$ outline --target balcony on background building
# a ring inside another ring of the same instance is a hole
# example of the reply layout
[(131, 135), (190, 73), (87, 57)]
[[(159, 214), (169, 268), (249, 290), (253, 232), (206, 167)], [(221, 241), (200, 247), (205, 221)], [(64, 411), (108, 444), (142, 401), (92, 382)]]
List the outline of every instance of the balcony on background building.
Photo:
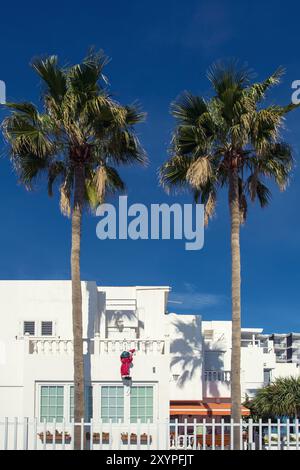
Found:
[(207, 398), (217, 398), (221, 397), (223, 398), (230, 397), (231, 372), (227, 370), (204, 370), (203, 396)]
[(206, 381), (217, 382), (215, 381), (223, 382), (227, 382), (229, 383), (231, 379), (231, 373), (230, 371), (216, 370), (205, 370), (204, 375), (204, 380)]

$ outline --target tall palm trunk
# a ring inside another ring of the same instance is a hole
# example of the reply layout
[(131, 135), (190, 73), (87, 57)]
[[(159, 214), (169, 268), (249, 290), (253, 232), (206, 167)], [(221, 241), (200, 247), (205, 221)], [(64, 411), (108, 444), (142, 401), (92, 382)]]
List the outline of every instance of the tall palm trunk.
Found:
[[(80, 275), (80, 255), (81, 233), (81, 227), (82, 211), (84, 195), (84, 178), (83, 167), (77, 165), (75, 171), (74, 204), (72, 214), (72, 236), (71, 259), (72, 291), (72, 311), (74, 356), (73, 354), (74, 374), (74, 417), (75, 423), (79, 423), (84, 416), (84, 373), (83, 350), (82, 304), (81, 280)], [(80, 448), (80, 426), (75, 428), (74, 445), (76, 450)]]
[[(230, 173), (229, 182), (229, 199), (231, 223), (231, 244), (232, 266), (232, 343), (231, 366), (231, 416), (235, 424), (239, 423), (241, 416), (241, 385), (240, 381), (241, 359), (241, 284), (240, 261), (240, 219), (239, 196), (239, 185), (237, 168), (233, 168)], [(240, 449), (240, 428), (236, 426), (234, 432), (234, 450)]]

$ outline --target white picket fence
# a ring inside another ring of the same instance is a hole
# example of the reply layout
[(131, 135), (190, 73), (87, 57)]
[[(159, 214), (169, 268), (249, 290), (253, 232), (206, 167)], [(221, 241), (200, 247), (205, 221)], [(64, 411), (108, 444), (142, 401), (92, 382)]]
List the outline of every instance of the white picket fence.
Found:
[(75, 428), (80, 427), (80, 448), (94, 450), (196, 450), (234, 450), (234, 429), (239, 427), (240, 443), (240, 450), (300, 450), (300, 442), (299, 421), (292, 422), (288, 420), (284, 423), (260, 420), (257, 422), (250, 421), (237, 423), (212, 420), (211, 422), (204, 420), (201, 424), (195, 420), (165, 422), (128, 424), (122, 423), (103, 423), (95, 419), (88, 423), (83, 422), (79, 423), (55, 423), (40, 423), (37, 418), (30, 419), (26, 418), (1, 418), (0, 423), (0, 450), (74, 450), (74, 442)]

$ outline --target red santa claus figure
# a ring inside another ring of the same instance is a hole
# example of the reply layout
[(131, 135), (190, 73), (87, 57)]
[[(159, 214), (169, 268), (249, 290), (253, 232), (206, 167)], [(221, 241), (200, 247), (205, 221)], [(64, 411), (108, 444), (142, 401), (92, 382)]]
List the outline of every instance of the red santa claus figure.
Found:
[(122, 379), (131, 379), (130, 374), (130, 368), (133, 361), (133, 355), (135, 351), (135, 349), (130, 349), (132, 350), (122, 352), (121, 357), (120, 355), (121, 364), (121, 368), (120, 370)]

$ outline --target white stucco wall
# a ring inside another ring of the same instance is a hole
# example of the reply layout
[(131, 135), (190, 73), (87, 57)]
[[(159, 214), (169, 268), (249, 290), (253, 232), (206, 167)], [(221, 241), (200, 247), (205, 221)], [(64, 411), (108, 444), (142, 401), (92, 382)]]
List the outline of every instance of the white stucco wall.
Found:
[(202, 400), (202, 395), (203, 352), (202, 349), (201, 322), (201, 316), (195, 315), (185, 315), (169, 314), (166, 319), (169, 325), (170, 343), (170, 367), (171, 371), (170, 384), (170, 400)]
[[(155, 417), (162, 421), (169, 416), (169, 400), (197, 400), (219, 398), (230, 399), (230, 380), (205, 380), (205, 371), (209, 368), (212, 372), (231, 371), (231, 321), (204, 321), (197, 315), (166, 314), (167, 299), (169, 288), (164, 286), (137, 286), (113, 287), (97, 286), (95, 282), (82, 282), (83, 308), (83, 330), (90, 353), (85, 355), (85, 383), (102, 384), (120, 384), (120, 348), (130, 349), (130, 341), (139, 340), (139, 351), (135, 354), (132, 372), (133, 384), (153, 384), (155, 396)], [(69, 347), (72, 341), (71, 281), (0, 281), (0, 307), (3, 318), (0, 333), (0, 416), (34, 416), (38, 415), (37, 400), (37, 390), (40, 385), (53, 383), (70, 384), (73, 379), (73, 355)], [(281, 376), (299, 375), (299, 368), (294, 364), (276, 364), (274, 350), (267, 351), (257, 345), (242, 348), (241, 367), (242, 395), (251, 395), (264, 384), (264, 368), (271, 369), (271, 379)], [(48, 350), (33, 354), (33, 338), (23, 336), (22, 326), (24, 321), (54, 321), (54, 339), (60, 340), (59, 351), (56, 343)], [(213, 338), (209, 342), (202, 339), (205, 331), (213, 331)], [(64, 340), (70, 340), (64, 352)], [(121, 340), (129, 341), (124, 346)]]
[(276, 365), (272, 373), (271, 377), (272, 381), (280, 377), (299, 377), (300, 373), (300, 367), (295, 363), (276, 363)]
[[(37, 405), (37, 390), (39, 385), (44, 383), (71, 383), (73, 379), (73, 356), (70, 350), (64, 351), (62, 346), (58, 353), (55, 342), (50, 352), (32, 354), (32, 337), (23, 337), (23, 321), (54, 321), (54, 339), (72, 340), (71, 281), (0, 281), (1, 313), (5, 316), (0, 333), (0, 416), (36, 416), (38, 412)], [(89, 344), (94, 353), (85, 355), (85, 379), (87, 383), (121, 384), (120, 373), (120, 350), (99, 353), (100, 347), (98, 342), (105, 339), (107, 331), (105, 316), (106, 309), (135, 310), (138, 324), (138, 339), (160, 340), (155, 343), (153, 351), (143, 351), (144, 343), (135, 355), (132, 371), (133, 383), (140, 384), (150, 384), (154, 385), (155, 401), (155, 418), (162, 420), (169, 416), (169, 363), (167, 330), (163, 327), (168, 289), (164, 287), (97, 287), (96, 282), (82, 282), (83, 314), (83, 336), (92, 340)], [(130, 339), (127, 332), (110, 333), (110, 339)], [(155, 350), (160, 341), (165, 341), (164, 352)], [(94, 341), (94, 334), (99, 332), (99, 340)], [(131, 313), (124, 321), (131, 322)]]

